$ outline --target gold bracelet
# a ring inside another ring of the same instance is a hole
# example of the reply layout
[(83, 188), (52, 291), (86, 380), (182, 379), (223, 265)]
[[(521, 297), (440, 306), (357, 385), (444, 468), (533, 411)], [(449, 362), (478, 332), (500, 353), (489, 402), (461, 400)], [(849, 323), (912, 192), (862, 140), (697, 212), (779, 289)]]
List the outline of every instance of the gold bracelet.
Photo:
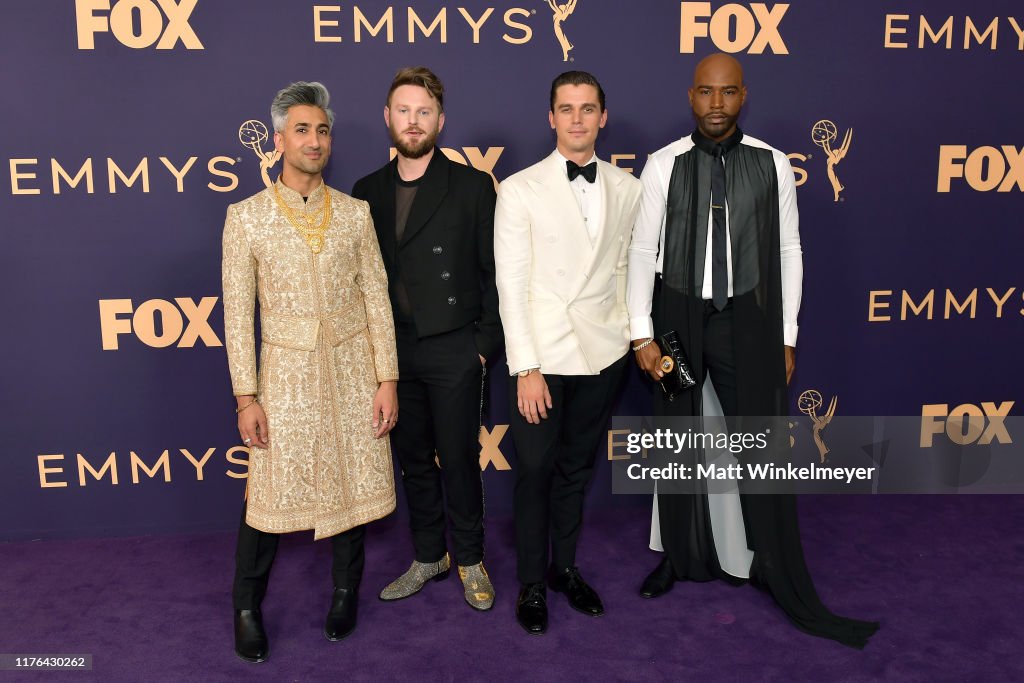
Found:
[(236, 414), (240, 413), (249, 407), (258, 402), (257, 398), (253, 398), (250, 402), (243, 406), (235, 409)]
[(653, 337), (644, 342), (632, 347), (633, 352), (638, 352), (654, 342)]

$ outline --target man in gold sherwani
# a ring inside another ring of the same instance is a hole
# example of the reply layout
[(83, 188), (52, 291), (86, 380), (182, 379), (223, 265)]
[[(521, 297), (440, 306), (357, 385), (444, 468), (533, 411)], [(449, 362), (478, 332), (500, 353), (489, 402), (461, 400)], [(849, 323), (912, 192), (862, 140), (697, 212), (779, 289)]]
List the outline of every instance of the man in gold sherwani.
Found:
[[(315, 539), (332, 538), (334, 591), (324, 630), (328, 640), (340, 640), (355, 629), (359, 587), (364, 563), (364, 525), (395, 510), (395, 493), (387, 433), (397, 420), (396, 382), (398, 374), (393, 324), (386, 277), (367, 204), (325, 186), (321, 173), (330, 153), (333, 117), (326, 88), (318, 83), (295, 82), (278, 93), (271, 106), (275, 145), (284, 161), (277, 183), (228, 209), (223, 240), (223, 294), (226, 344), (241, 439), (250, 449), (248, 486), (237, 545), (233, 592), (236, 654), (247, 662), (265, 661), (269, 650), (260, 610), (280, 533), (312, 529)], [(262, 346), (257, 368), (254, 323), (258, 303)]]

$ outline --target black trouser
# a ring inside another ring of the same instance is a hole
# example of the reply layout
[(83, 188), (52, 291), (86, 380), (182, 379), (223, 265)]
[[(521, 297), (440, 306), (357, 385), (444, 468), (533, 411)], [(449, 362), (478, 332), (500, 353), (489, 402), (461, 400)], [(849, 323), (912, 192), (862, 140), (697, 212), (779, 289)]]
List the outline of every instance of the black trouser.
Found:
[[(271, 568), (277, 551), (280, 535), (257, 530), (246, 523), (246, 508), (243, 504), (242, 514), (236, 548), (236, 569), (232, 593), (234, 609), (259, 609), (266, 592)], [(365, 560), (364, 547), (365, 525), (360, 525), (331, 537), (332, 551), (332, 576), (335, 587), (358, 589), (363, 572)]]
[(399, 421), (391, 433), (392, 449), (399, 462), (408, 504), (416, 561), (427, 563), (439, 561), (446, 553), (445, 528), (445, 500), (450, 521), (456, 563), (465, 567), (482, 562), (484, 549), (482, 477), (479, 462), (479, 441), (482, 368), (474, 337), (475, 326), (471, 324), (457, 330), (418, 339), (413, 327), (397, 324), (396, 335), (400, 379), (398, 383)]
[(552, 566), (556, 572), (574, 566), (576, 547), (582, 524), (582, 511), (585, 488), (591, 477), (598, 447), (604, 434), (615, 394), (623, 379), (627, 356), (623, 357), (597, 375), (544, 375), (553, 404), (539, 424), (531, 424), (517, 411), (517, 377), (510, 377), (510, 420), (517, 458), (514, 503), (517, 551), (517, 573), (520, 584), (542, 583), (548, 567), (549, 537)]
[[(657, 498), (663, 547), (672, 562), (676, 578), (704, 581), (717, 577), (730, 580), (718, 565), (705, 496), (671, 492), (672, 482), (663, 482), (666, 486), (659, 485), (660, 494)], [(710, 300), (704, 301), (701, 319), (702, 353), (699, 360), (702, 370), (698, 385), (689, 391), (701, 392), (704, 381), (710, 376), (727, 422), (731, 422), (736, 415), (738, 403), (736, 380), (735, 346), (733, 336), (733, 306), (731, 298), (722, 311), (718, 311)], [(671, 407), (659, 393), (659, 409), (655, 411), (663, 415)], [(660, 323), (667, 328), (678, 327), (675, 320), (665, 320)]]
[[(733, 337), (733, 306), (731, 298), (723, 311), (718, 311), (709, 299), (704, 302), (703, 329), (703, 357), (704, 375), (700, 383), (710, 374), (724, 416), (731, 418), (737, 415), (736, 367), (735, 352)], [(701, 390), (699, 385), (694, 390)]]

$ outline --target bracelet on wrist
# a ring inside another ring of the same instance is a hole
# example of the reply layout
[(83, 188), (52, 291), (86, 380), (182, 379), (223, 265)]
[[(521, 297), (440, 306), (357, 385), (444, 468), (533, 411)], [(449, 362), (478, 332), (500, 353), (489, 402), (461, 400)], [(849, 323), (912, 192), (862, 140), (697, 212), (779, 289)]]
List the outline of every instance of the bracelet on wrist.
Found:
[(654, 342), (653, 337), (637, 345), (632, 347), (633, 352), (638, 352), (648, 346)]
[(251, 401), (243, 406), (236, 408), (235, 412), (238, 414), (250, 407), (254, 404), (258, 403), (258, 400), (254, 397)]

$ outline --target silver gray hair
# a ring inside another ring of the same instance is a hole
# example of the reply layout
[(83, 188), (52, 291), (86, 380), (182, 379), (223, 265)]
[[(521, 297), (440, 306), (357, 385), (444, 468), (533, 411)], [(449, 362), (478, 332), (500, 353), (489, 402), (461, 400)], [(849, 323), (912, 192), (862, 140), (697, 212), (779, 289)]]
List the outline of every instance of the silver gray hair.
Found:
[(317, 107), (324, 111), (327, 117), (329, 126), (333, 129), (333, 125), (335, 117), (334, 113), (329, 107), (330, 96), (328, 90), (322, 83), (299, 81), (291, 84), (278, 92), (271, 105), (271, 116), (274, 130), (279, 133), (285, 128), (289, 109), (294, 106), (301, 105), (308, 105)]

